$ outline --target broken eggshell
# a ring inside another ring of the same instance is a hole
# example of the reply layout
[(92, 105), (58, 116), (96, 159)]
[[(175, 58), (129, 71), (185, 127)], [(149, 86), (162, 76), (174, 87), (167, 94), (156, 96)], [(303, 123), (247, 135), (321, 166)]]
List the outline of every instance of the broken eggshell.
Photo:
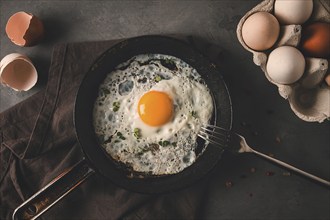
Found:
[(43, 24), (39, 18), (32, 14), (21, 11), (14, 14), (8, 19), (5, 30), (10, 40), (15, 44), (19, 46), (31, 46), (35, 45), (40, 41), (41, 41), (44, 35), (44, 28)]
[(35, 68), (31, 61), (27, 56), (17, 53), (13, 53), (6, 56), (1, 60), (0, 65), (0, 81), (5, 85), (17, 91), (28, 91), (36, 84), (38, 76)]
[[(298, 49), (301, 40), (302, 30), (302, 25), (293, 24), (283, 25), (280, 26), (280, 35), (276, 43), (270, 50), (260, 51), (251, 50), (244, 42), (242, 36), (242, 25), (248, 17), (254, 13), (262, 11), (268, 12), (273, 14), (275, 0), (264, 0), (249, 11), (243, 16), (238, 24), (236, 32), (238, 40), (245, 49), (253, 54), (253, 62), (260, 67), (269, 81), (277, 86), (280, 95), (289, 101), (290, 106), (294, 113), (301, 119), (310, 122), (316, 121), (321, 122), (330, 117), (330, 86), (326, 85), (325, 80), (326, 73), (329, 72), (328, 65), (328, 60), (319, 58), (309, 57), (305, 57), (306, 65), (303, 75), (298, 81), (291, 84), (285, 85), (274, 82), (268, 75), (266, 67), (269, 54), (275, 49), (282, 46), (292, 46)], [(307, 22), (313, 22), (320, 21), (330, 23), (330, 7), (322, 0), (313, 0), (313, 13)]]

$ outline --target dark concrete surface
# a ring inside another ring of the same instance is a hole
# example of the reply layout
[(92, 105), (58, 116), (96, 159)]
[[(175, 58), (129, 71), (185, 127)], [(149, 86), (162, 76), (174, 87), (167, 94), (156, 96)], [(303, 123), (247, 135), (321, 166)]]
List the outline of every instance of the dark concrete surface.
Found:
[[(224, 50), (218, 62), (223, 69), (224, 77), (231, 93), (234, 111), (234, 120), (233, 129), (246, 137), (250, 145), (263, 152), (272, 154), (277, 158), (324, 178), (330, 179), (330, 121), (319, 123), (308, 123), (301, 120), (290, 110), (288, 102), (279, 96), (276, 87), (268, 82), (260, 68), (252, 63), (252, 55), (243, 49), (236, 38), (236, 26), (243, 15), (261, 1), (234, 0), (204, 1), (59, 1), (54, 0), (32, 1), (0, 1), (0, 59), (10, 53), (17, 52), (26, 54), (31, 58), (39, 72), (39, 82), (30, 92), (17, 92), (0, 85), (0, 113), (45, 87), (52, 48), (56, 42), (66, 42), (105, 40), (149, 34), (169, 34), (192, 35), (214, 44)], [(203, 218), (208, 219), (330, 219), (330, 190), (296, 174), (285, 175), (286, 170), (253, 155), (232, 155), (226, 152), (212, 174), (217, 176), (211, 184), (210, 192), (206, 200), (206, 208)], [(43, 20), (47, 33), (46, 39), (39, 45), (29, 48), (21, 48), (10, 42), (5, 33), (5, 24), (10, 15), (22, 10), (36, 14)], [(226, 181), (231, 181), (234, 185), (229, 189), (225, 185)], [(266, 175), (269, 171), (274, 172), (273, 176)], [(251, 172), (251, 168), (255, 168), (255, 172)]]

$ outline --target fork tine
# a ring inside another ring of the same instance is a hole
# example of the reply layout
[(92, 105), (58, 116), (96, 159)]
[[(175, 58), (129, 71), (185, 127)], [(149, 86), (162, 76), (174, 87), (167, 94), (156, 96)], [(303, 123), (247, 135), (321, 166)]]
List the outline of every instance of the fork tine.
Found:
[(205, 127), (201, 127), (201, 129), (198, 134), (199, 137), (217, 146), (222, 147), (227, 147), (228, 144), (230, 139), (230, 132), (229, 130), (218, 126), (212, 125), (208, 125)]
[(228, 131), (222, 130), (219, 132), (215, 130), (213, 130), (203, 127), (201, 127), (202, 131), (205, 132), (212, 134), (215, 134), (227, 137), (228, 136), (227, 132)]
[(198, 136), (208, 142), (212, 144), (217, 147), (219, 147), (223, 149), (227, 148), (228, 144), (224, 139), (220, 139), (220, 142), (219, 140), (215, 140), (214, 135), (212, 139), (211, 137), (210, 139), (209, 134), (205, 133), (199, 132)]
[(209, 139), (203, 135), (202, 134), (198, 134), (198, 136), (204, 140), (209, 142), (210, 143), (216, 145), (220, 145), (218, 143), (214, 141)]
[(212, 128), (222, 130), (220, 131), (225, 131), (229, 132), (229, 130), (225, 128), (214, 125), (209, 124), (205, 127), (208, 128)]
[(225, 148), (226, 146), (226, 144), (222, 143), (221, 143), (218, 141), (214, 141), (214, 140), (209, 138), (204, 134), (199, 133), (198, 136), (208, 142), (212, 144), (213, 144), (218, 147)]
[(206, 131), (210, 133), (224, 136), (228, 138), (229, 138), (230, 134), (230, 130), (226, 129), (222, 127), (217, 126), (208, 124), (206, 127), (201, 126), (203, 127), (200, 128), (204, 131)]
[(210, 140), (211, 140), (217, 143), (220, 142), (225, 142), (225, 143), (227, 142), (227, 138), (226, 137), (222, 137), (216, 136), (211, 133), (203, 132), (205, 131), (200, 131), (200, 134), (204, 135), (204, 136)]

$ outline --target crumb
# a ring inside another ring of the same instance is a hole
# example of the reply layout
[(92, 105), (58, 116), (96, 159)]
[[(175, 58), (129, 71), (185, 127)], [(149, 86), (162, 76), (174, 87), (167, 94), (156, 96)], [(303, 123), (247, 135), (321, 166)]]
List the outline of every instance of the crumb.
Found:
[(273, 176), (275, 173), (272, 171), (267, 171), (266, 174), (268, 176)]
[(256, 172), (256, 168), (251, 168), (250, 171), (251, 173), (255, 173)]
[(227, 182), (226, 180), (226, 187), (229, 188), (233, 186), (233, 182), (228, 180)]
[(291, 176), (291, 173), (289, 172), (283, 172), (282, 175), (285, 176)]
[(281, 143), (281, 141), (280, 137), (277, 136), (275, 140), (276, 140), (277, 143)]

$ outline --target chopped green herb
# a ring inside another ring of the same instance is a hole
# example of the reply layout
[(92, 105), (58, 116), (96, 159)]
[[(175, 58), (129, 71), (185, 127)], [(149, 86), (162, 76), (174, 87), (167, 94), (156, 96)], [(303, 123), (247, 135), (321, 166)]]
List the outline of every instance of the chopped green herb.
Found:
[(140, 156), (142, 155), (150, 150), (147, 145), (143, 148), (138, 149), (141, 150), (136, 154)]
[(197, 118), (197, 112), (196, 111), (192, 111), (190, 114), (192, 117)]
[(170, 142), (165, 140), (166, 141), (159, 141), (158, 145), (159, 144), (161, 146), (165, 147), (171, 144)]
[(112, 139), (112, 136), (110, 137), (106, 140), (105, 139), (104, 144), (110, 143)]
[(175, 148), (177, 146), (177, 142), (173, 142), (171, 143)]
[(165, 147), (171, 144), (170, 143), (169, 141), (168, 141), (163, 141), (163, 146)]
[(118, 135), (119, 139), (123, 140), (127, 140), (126, 139), (121, 132), (117, 132), (117, 137)]
[(117, 139), (118, 140), (113, 141), (116, 143), (119, 143), (121, 141)]
[(158, 74), (155, 78), (155, 81), (158, 82), (162, 80), (163, 78), (159, 75)]
[(116, 112), (119, 110), (120, 106), (120, 102), (113, 102), (113, 111)]
[(110, 94), (110, 90), (106, 88), (103, 88), (102, 90), (105, 95), (106, 95)]
[(173, 65), (176, 63), (171, 59), (165, 59), (165, 63)]
[(134, 128), (133, 134), (135, 138), (136, 137), (137, 139), (141, 138), (141, 130), (138, 128)]

